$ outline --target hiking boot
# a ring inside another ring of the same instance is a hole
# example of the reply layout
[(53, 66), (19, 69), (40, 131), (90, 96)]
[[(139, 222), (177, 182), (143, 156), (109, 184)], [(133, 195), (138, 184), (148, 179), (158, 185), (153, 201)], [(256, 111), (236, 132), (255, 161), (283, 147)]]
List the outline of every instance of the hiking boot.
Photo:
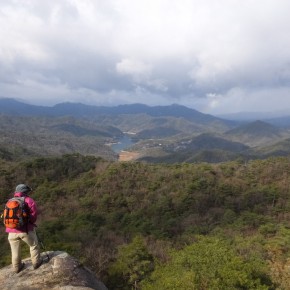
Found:
[(38, 268), (42, 265), (43, 261), (42, 257), (36, 265), (33, 265), (34, 270)]
[(17, 273), (21, 272), (24, 268), (25, 267), (25, 263), (23, 262), (22, 262), (18, 269), (19, 270), (14, 271)]

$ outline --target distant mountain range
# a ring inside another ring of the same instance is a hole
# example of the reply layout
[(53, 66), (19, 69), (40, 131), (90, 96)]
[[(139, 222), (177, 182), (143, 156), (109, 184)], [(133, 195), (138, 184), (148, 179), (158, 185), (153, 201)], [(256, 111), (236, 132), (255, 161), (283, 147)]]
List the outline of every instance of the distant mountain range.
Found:
[(12, 114), (24, 116), (51, 116), (55, 117), (71, 115), (70, 116), (85, 118), (107, 115), (121, 115), (146, 114), (155, 117), (168, 116), (178, 118), (183, 118), (192, 122), (195, 122), (203, 124), (208, 124), (214, 122), (220, 122), (228, 124), (234, 124), (233, 122), (207, 114), (204, 114), (196, 110), (188, 108), (184, 106), (174, 104), (169, 106), (157, 106), (151, 107), (143, 104), (119, 105), (114, 107), (94, 106), (77, 103), (61, 103), (51, 107), (39, 106), (26, 104), (10, 98), (2, 98), (0, 101), (0, 113), (5, 114)]
[(7, 156), (11, 159), (16, 152), (19, 158), (23, 155), (49, 155), (74, 152), (112, 158), (116, 156), (106, 144), (115, 142), (124, 134), (128, 134), (134, 139), (135, 144), (131, 149), (139, 152), (140, 159), (153, 162), (220, 162), (240, 158), (247, 159), (290, 154), (289, 142), (290, 138), (290, 117), (267, 120), (256, 120), (249, 122), (232, 120), (228, 120), (199, 112), (199, 111), (175, 104), (168, 106), (157, 106), (151, 107), (143, 104), (121, 105), (113, 107), (94, 106), (72, 103), (63, 103), (50, 107), (31, 105), (20, 102), (13, 99), (1, 98), (0, 103), (0, 157)]
[(169, 137), (181, 134), (197, 134), (205, 132), (223, 132), (237, 125), (235, 122), (222, 119), (211, 115), (205, 114), (193, 109), (178, 105), (162, 106), (151, 107), (143, 104), (121, 105), (113, 107), (94, 106), (86, 105), (79, 103), (63, 103), (50, 107), (38, 106), (22, 103), (13, 99), (5, 99), (0, 99), (0, 114), (20, 116), (49, 117), (56, 117), (71, 116), (75, 118), (87, 119), (100, 125), (116, 127), (124, 132), (132, 132), (138, 134), (137, 138), (157, 138), (158, 136)]

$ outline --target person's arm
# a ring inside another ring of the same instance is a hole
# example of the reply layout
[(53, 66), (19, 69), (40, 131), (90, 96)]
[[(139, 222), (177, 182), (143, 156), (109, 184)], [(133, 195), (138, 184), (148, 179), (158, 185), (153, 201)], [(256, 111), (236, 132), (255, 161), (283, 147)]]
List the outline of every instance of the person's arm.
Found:
[(38, 213), (37, 206), (36, 202), (31, 198), (28, 197), (27, 203), (29, 208), (29, 222), (33, 224), (36, 222)]

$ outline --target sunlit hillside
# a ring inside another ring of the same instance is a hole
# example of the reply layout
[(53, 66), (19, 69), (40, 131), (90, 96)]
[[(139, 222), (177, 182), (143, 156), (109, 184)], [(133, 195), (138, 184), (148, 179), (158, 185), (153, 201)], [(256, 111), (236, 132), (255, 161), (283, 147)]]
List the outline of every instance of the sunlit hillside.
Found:
[[(288, 261), (290, 236), (289, 219), (290, 193), (289, 189), (290, 173), (289, 157), (251, 161), (247, 163), (237, 161), (217, 164), (202, 163), (196, 164), (150, 164), (135, 162), (113, 162), (98, 158), (75, 154), (60, 157), (38, 158), (18, 163), (1, 160), (0, 166), (1, 174), (0, 179), (2, 204), (12, 193), (16, 183), (26, 182), (34, 188), (33, 197), (37, 200), (41, 213), (38, 227), (38, 231), (49, 250), (64, 250), (77, 257), (93, 270), (110, 289), (131, 289), (135, 284), (141, 289), (172, 289), (173, 285), (179, 289), (287, 289), (290, 282), (288, 276)], [(1, 235), (1, 266), (10, 262), (9, 246), (5, 235)]]

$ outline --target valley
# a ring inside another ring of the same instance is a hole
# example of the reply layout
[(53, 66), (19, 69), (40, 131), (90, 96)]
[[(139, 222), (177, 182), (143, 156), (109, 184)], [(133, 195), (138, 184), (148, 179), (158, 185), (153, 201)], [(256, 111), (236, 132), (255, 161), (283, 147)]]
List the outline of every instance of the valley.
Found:
[[(229, 121), (202, 114), (181, 106), (169, 106), (154, 108), (141, 105), (101, 108), (71, 104), (64, 104), (51, 108), (35, 108), (26, 104), (11, 102), (14, 106), (0, 105), (0, 179), (2, 207), (16, 184), (24, 181), (32, 186), (41, 213), (37, 232), (44, 238), (47, 248), (54, 251), (65, 251), (75, 256), (94, 272), (111, 289), (132, 289), (133, 285), (143, 290), (164, 289), (163, 285), (170, 281), (168, 289), (208, 289), (288, 289), (289, 283), (289, 237), (289, 217), (290, 207), (289, 186), (290, 124), (279, 125), (263, 120), (244, 122)], [(6, 236), (0, 235), (0, 265), (4, 266), (10, 263), (9, 245)]]
[(40, 107), (26, 104), (10, 99), (0, 99), (0, 152), (4, 158), (22, 159), (38, 156), (47, 156), (77, 153), (99, 157), (111, 160), (135, 160), (147, 162), (163, 162), (167, 163), (184, 162), (205, 162), (216, 163), (239, 159), (246, 160), (267, 158), (271, 156), (287, 156), (290, 152), (288, 144), (290, 139), (290, 120), (287, 124), (287, 118), (283, 118), (283, 125), (275, 119), (267, 120), (243, 121), (228, 120), (204, 114), (192, 109), (177, 105), (151, 107), (139, 104), (113, 107), (98, 107), (79, 104), (64, 103), (49, 107)]

